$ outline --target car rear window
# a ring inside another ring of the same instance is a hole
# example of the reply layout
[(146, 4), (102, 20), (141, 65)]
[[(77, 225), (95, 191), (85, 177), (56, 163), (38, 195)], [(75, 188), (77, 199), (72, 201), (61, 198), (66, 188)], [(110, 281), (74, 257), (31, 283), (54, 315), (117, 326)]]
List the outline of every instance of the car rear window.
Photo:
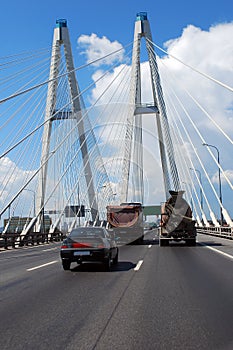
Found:
[(72, 231), (71, 230), (70, 236), (71, 238), (82, 237), (100, 237), (105, 238), (105, 235), (104, 230), (100, 229), (86, 228), (78, 228), (80, 229), (76, 229)]

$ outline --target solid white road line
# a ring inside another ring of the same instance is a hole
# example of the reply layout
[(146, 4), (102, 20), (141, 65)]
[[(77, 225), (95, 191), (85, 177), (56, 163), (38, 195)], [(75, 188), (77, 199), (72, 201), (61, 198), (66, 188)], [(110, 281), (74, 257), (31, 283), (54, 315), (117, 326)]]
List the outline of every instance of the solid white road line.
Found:
[(44, 267), (58, 262), (58, 260), (57, 260), (44, 264), (40, 265), (29, 269), (27, 269), (27, 271), (31, 271)]
[(221, 251), (215, 248), (211, 247), (204, 243), (198, 242), (199, 244), (209, 249), (222, 255), (231, 259), (233, 259), (233, 256), (224, 252)]
[(135, 268), (134, 267), (134, 271), (138, 271), (140, 268), (143, 262), (143, 260), (140, 260), (137, 264)]

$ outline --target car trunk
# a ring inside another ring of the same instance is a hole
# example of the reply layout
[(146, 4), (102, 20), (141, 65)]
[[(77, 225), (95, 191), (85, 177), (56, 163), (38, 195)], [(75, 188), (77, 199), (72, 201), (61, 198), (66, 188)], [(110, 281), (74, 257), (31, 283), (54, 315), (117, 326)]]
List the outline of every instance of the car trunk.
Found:
[(73, 237), (69, 239), (68, 244), (69, 242), (72, 246), (72, 248), (84, 249), (99, 248), (105, 248), (105, 244), (102, 238), (100, 237)]

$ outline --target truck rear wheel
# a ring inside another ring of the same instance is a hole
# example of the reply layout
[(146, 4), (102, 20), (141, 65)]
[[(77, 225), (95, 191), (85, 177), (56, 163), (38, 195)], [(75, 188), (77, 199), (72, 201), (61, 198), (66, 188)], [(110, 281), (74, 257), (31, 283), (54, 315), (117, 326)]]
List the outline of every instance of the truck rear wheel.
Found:
[(135, 242), (135, 244), (140, 245), (142, 245), (144, 240), (144, 237), (142, 236), (138, 238)]
[(161, 237), (159, 241), (160, 247), (164, 246), (168, 246), (169, 244), (169, 240), (167, 239), (161, 239)]
[(113, 264), (116, 265), (118, 262), (118, 248), (117, 251), (116, 255), (113, 260)]
[(186, 240), (186, 244), (189, 246), (195, 246), (196, 244), (196, 240), (197, 239), (194, 238)]

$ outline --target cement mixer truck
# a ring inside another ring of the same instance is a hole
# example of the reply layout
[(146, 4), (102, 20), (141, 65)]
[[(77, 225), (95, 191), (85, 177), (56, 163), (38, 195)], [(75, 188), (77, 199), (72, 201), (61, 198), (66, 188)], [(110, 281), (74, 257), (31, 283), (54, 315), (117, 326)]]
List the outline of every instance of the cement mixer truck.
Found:
[(196, 245), (196, 231), (195, 222), (192, 218), (192, 211), (189, 205), (183, 197), (184, 191), (169, 191), (171, 196), (161, 207), (161, 220), (159, 234), (159, 238), (160, 246), (164, 246), (169, 245), (169, 242), (173, 240), (176, 241), (185, 241), (187, 245)]

